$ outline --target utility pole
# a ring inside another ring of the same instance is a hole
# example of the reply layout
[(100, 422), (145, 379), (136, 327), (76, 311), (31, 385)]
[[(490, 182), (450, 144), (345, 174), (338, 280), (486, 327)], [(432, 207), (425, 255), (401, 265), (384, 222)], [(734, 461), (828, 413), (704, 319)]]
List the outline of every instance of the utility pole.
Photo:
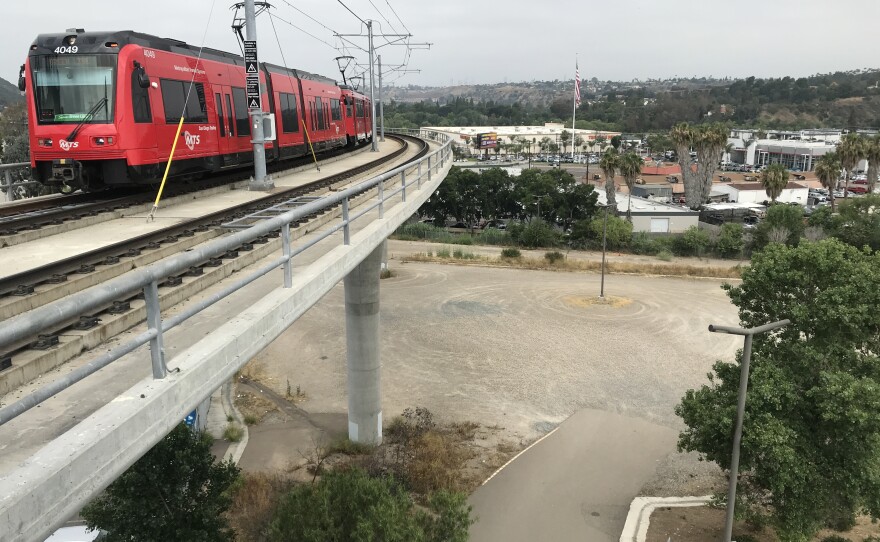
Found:
[(377, 55), (378, 75), (378, 84), (379, 106), (380, 134), (380, 141), (384, 142), (384, 110), (383, 97), (382, 74), (382, 66), (381, 55)]
[(254, 175), (249, 184), (249, 190), (269, 190), (275, 187), (273, 182), (266, 178), (265, 140), (263, 125), (263, 113), (261, 99), (260, 73), (257, 52), (256, 9), (254, 0), (245, 0), (245, 19), (247, 40), (243, 42), (245, 58), (247, 90), (247, 104), (250, 116), (254, 159)]
[(376, 129), (376, 106), (374, 90), (375, 86), (374, 71), (373, 66), (374, 58), (373, 29), (372, 31), (373, 20), (367, 21), (368, 37), (368, 45), (370, 90), (371, 112), (371, 125), (372, 129), (371, 148), (371, 152), (378, 152), (378, 145)]
[[(376, 115), (377, 111), (375, 89), (376, 81), (374, 73), (374, 63), (376, 59), (374, 41), (373, 26), (374, 20), (364, 20), (356, 16), (367, 28), (368, 47), (365, 51), (368, 55), (368, 69), (370, 88), (370, 95), (372, 118), (372, 131), (373, 135), (371, 151), (378, 151), (377, 139), (381, 138), (384, 142), (384, 118), (381, 127), (381, 133), (377, 132), (377, 122)], [(410, 49), (417, 48), (430, 47), (431, 43), (420, 44), (400, 43), (410, 38), (411, 34), (393, 34), (379, 33), (387, 42), (379, 47), (396, 44), (405, 45)], [(338, 34), (334, 36), (363, 51), (362, 47), (347, 38), (351, 37), (366, 37), (362, 34)], [(381, 62), (379, 68), (379, 105), (378, 109), (380, 116), (384, 111), (381, 94)]]

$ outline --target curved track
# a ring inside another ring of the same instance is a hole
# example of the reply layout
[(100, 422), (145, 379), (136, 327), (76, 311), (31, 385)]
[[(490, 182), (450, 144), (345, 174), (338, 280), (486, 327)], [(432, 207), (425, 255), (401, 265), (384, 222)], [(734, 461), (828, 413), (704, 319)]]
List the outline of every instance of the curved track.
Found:
[[(135, 268), (185, 250), (228, 232), (220, 227), (224, 222), (250, 214), (262, 209), (342, 183), (354, 176), (396, 159), (408, 151), (408, 141), (418, 143), (421, 147), (417, 154), (405, 162), (415, 161), (428, 152), (429, 146), (422, 140), (410, 137), (388, 135), (401, 142), (400, 148), (392, 153), (362, 165), (308, 184), (292, 188), (116, 243), (102, 247), (0, 279), (0, 318), (5, 319), (90, 287)], [(134, 300), (141, 295), (131, 295), (116, 301), (102, 310), (48, 331), (49, 335), (32, 338), (13, 346), (0, 356), (0, 364), (6, 359), (30, 349), (44, 350), (58, 346), (61, 333), (73, 330), (81, 332), (98, 327), (103, 317), (128, 313)], [(221, 257), (203, 262), (184, 275), (167, 278), (160, 286), (172, 288), (182, 285), (184, 277), (200, 277), (211, 270), (254, 251), (245, 261), (233, 265), (246, 265), (262, 251), (247, 243)], [(268, 236), (254, 242), (260, 244), (271, 242)], [(216, 277), (203, 282), (217, 281)]]

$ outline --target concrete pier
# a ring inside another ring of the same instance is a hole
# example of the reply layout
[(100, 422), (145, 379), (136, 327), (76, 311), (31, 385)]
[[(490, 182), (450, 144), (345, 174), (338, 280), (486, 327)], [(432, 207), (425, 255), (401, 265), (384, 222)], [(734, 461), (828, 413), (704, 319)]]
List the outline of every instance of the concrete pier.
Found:
[(345, 299), (347, 359), (348, 387), (348, 423), (350, 440), (368, 444), (380, 444), (382, 439), (381, 383), (381, 365), (379, 351), (379, 319), (380, 267), (382, 260), (384, 242), (377, 247), (344, 278)]

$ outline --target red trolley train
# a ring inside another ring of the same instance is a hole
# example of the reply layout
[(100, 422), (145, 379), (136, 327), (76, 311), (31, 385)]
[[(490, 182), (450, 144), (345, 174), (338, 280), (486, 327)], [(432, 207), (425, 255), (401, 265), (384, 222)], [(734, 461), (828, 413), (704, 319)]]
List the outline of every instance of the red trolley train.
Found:
[[(63, 34), (39, 34), (20, 73), (19, 87), (27, 93), (32, 173), (39, 182), (86, 190), (160, 182), (182, 112), (184, 123), (169, 174), (171, 178), (186, 179), (221, 170), (245, 166), (253, 162), (250, 121), (246, 102), (244, 61), (240, 56), (211, 49), (199, 49), (183, 42), (134, 32), (86, 32), (74, 29)], [(259, 66), (263, 107), (275, 115), (277, 140), (266, 145), (267, 161), (291, 159), (309, 153), (309, 139), (317, 152), (368, 141), (372, 138), (370, 101), (365, 96), (326, 77), (264, 63)]]

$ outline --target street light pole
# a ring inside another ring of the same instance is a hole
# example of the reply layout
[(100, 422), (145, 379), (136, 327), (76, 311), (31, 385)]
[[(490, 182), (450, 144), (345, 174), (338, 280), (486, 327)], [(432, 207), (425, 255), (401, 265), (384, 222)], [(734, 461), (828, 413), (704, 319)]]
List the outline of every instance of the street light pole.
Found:
[(604, 279), (605, 271), (606, 249), (607, 218), (608, 214), (608, 206), (607, 204), (603, 206), (605, 211), (603, 218), (603, 235), (602, 256), (601, 275), (600, 290), (600, 294), (599, 298), (604, 300)]
[(734, 327), (709, 325), (710, 332), (745, 336), (744, 342), (736, 417), (733, 439), (733, 446), (730, 469), (730, 479), (729, 483), (725, 527), (722, 542), (731, 542), (734, 514), (742, 432), (742, 428), (748, 382), (750, 361), (752, 346), (752, 339), (754, 335), (783, 327), (789, 324), (790, 320), (786, 319), (765, 325), (747, 329)]

